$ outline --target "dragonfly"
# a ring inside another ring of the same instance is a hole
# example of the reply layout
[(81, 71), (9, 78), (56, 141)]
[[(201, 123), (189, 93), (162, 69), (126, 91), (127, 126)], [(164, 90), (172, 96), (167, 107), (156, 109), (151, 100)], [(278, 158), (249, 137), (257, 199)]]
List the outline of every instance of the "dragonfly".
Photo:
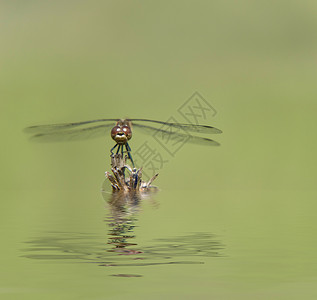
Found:
[(220, 144), (212, 139), (190, 134), (190, 132), (197, 134), (221, 134), (221, 130), (211, 126), (194, 124), (187, 124), (168, 122), (146, 119), (98, 119), (94, 120), (80, 122), (30, 126), (25, 128), (25, 132), (32, 134), (31, 139), (35, 141), (41, 141), (46, 142), (79, 140), (103, 136), (110, 132), (111, 137), (116, 142), (110, 151), (112, 155), (116, 149), (116, 154), (121, 153), (122, 157), (126, 153), (134, 168), (134, 162), (131, 153), (131, 148), (128, 141), (132, 138), (132, 129), (136, 128), (150, 135), (160, 134), (169, 139), (179, 140), (183, 139), (190, 143), (213, 146), (219, 146)]

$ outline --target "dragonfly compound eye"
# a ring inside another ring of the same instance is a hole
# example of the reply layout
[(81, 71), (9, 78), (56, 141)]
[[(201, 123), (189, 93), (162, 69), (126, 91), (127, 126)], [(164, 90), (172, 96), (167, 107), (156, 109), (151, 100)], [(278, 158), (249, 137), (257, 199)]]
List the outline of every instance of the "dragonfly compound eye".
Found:
[(115, 126), (111, 131), (111, 135), (112, 139), (116, 140), (115, 139), (117, 135), (117, 134), (122, 132), (122, 128), (121, 130), (120, 126)]
[(132, 136), (132, 132), (129, 126), (124, 126), (123, 125), (122, 130), (126, 136), (128, 140), (130, 140)]

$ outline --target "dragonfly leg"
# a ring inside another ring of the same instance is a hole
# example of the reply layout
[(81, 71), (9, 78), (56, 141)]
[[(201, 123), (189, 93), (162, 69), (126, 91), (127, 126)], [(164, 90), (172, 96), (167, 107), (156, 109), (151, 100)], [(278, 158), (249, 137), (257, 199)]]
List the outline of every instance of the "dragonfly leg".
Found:
[(128, 157), (130, 160), (132, 164), (133, 168), (135, 168), (134, 162), (131, 154), (131, 149), (128, 143), (126, 143), (125, 146), (128, 156)]
[(131, 149), (128, 143), (125, 144), (127, 152), (131, 152)]
[(124, 159), (124, 149), (122, 144), (121, 146), (121, 151), (122, 159)]
[(121, 145), (120, 144), (117, 150), (116, 154), (119, 154), (120, 148), (123, 146)]
[(119, 145), (117, 144), (110, 150), (111, 154), (113, 154), (113, 150)]

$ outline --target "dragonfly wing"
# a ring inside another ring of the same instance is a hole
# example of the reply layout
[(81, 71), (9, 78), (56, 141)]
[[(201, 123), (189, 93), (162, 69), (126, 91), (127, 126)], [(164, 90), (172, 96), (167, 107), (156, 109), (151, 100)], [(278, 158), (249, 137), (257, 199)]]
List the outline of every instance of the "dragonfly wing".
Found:
[(220, 142), (219, 144), (217, 141), (207, 138), (200, 137), (194, 136), (191, 135), (188, 140), (189, 143), (197, 144), (198, 145), (215, 146), (220, 146)]
[(141, 124), (133, 124), (134, 127), (139, 129), (146, 133), (151, 135), (155, 135), (158, 139), (162, 139), (163, 141), (174, 139), (175, 143), (180, 141), (202, 145), (214, 146), (218, 146), (221, 145), (217, 142), (211, 139), (202, 137), (194, 136), (188, 133), (179, 132), (161, 129)]
[(93, 123), (97, 123), (101, 122), (102, 123), (111, 122), (112, 126), (114, 126), (114, 122), (118, 121), (118, 119), (99, 119), (95, 120), (85, 121), (80, 122), (68, 123), (53, 124), (47, 125), (41, 125), (31, 126), (24, 129), (25, 133), (34, 133), (32, 134), (38, 133), (42, 134), (52, 132), (58, 131), (67, 130), (75, 128), (83, 128), (87, 125)]
[(112, 124), (108, 124), (104, 125), (98, 125), (96, 126), (77, 129), (69, 130), (60, 130), (52, 131), (41, 133), (36, 134), (31, 137), (31, 141), (46, 142), (69, 141), (78, 140), (82, 140), (90, 138), (95, 138), (97, 137), (109, 135), (109, 133), (108, 129), (112, 127), (114, 125)]
[(219, 134), (223, 132), (221, 130), (211, 126), (205, 125), (186, 124), (178, 123), (173, 123), (144, 119), (131, 119), (133, 125), (134, 120), (135, 121), (139, 122), (147, 122), (159, 124), (162, 124), (162, 128), (160, 129), (164, 130), (169, 127), (177, 129), (181, 129), (187, 131), (199, 133), (212, 134)]

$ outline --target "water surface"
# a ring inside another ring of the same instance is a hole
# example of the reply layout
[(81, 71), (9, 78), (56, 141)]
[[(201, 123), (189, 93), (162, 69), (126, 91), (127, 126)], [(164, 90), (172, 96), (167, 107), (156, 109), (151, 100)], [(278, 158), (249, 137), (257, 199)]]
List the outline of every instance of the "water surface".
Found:
[[(137, 210), (120, 217), (115, 216), (101, 196), (86, 201), (88, 196), (97, 195), (88, 191), (77, 197), (78, 204), (62, 212), (67, 205), (67, 196), (54, 208), (55, 204), (43, 205), (34, 217), (33, 205), (22, 204), (19, 219), (7, 221), (5, 243), (18, 246), (16, 251), (10, 251), (3, 264), (8, 271), (3, 281), (5, 285), (2, 292), (7, 295), (25, 298), (38, 297), (67, 299), (81, 295), (82, 299), (120, 299), (129, 295), (139, 299), (168, 297), (172, 295), (179, 299), (197, 297), (223, 297), (227, 299), (242, 299), (255, 297), (259, 299), (274, 298), (278, 293), (278, 299), (297, 299), (301, 295), (309, 299), (314, 295), (313, 283), (315, 279), (316, 265), (311, 263), (316, 257), (315, 251), (316, 243), (314, 236), (316, 225), (313, 213), (315, 206), (314, 195), (276, 192), (268, 191), (264, 193), (240, 191), (233, 193), (218, 190), (211, 195), (208, 191), (177, 190), (159, 192), (153, 201), (149, 199), (142, 200)], [(46, 194), (34, 194), (30, 191), (24, 198), (40, 202)], [(176, 205), (175, 199), (182, 199)]]

